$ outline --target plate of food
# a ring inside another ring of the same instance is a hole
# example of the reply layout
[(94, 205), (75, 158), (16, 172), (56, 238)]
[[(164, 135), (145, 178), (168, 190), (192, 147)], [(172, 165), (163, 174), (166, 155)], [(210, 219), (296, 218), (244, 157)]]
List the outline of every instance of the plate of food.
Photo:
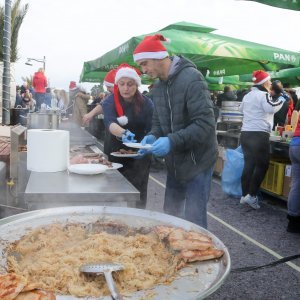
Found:
[(121, 149), (118, 151), (112, 152), (111, 155), (117, 157), (137, 157), (139, 154), (138, 155), (137, 151), (134, 151), (130, 149), (129, 150)]
[(140, 143), (122, 143), (126, 146), (131, 148), (144, 149), (149, 149), (153, 146), (151, 144), (147, 144), (143, 145)]
[(68, 167), (69, 172), (84, 175), (92, 175), (99, 174), (105, 172), (108, 168), (108, 167), (102, 164), (73, 164)]
[(115, 170), (119, 169), (123, 167), (123, 164), (117, 163), (112, 163), (111, 166), (108, 166), (108, 170)]
[[(124, 266), (124, 271), (118, 271), (116, 285), (121, 295), (131, 300), (148, 299), (180, 300), (185, 299), (193, 300), (206, 298), (220, 287), (229, 273), (231, 264), (228, 250), (218, 238), (208, 231), (187, 221), (168, 215), (151, 211), (119, 207), (84, 206), (80, 207), (75, 206), (32, 211), (0, 220), (0, 234), (1, 238), (0, 249), (0, 281), (17, 287), (12, 298), (27, 299), (29, 293), (38, 293), (39, 299), (75, 300), (103, 299), (107, 300), (111, 299), (104, 276), (79, 275), (80, 266), (95, 261), (105, 261), (118, 262)], [(8, 293), (0, 283), (0, 296)]]

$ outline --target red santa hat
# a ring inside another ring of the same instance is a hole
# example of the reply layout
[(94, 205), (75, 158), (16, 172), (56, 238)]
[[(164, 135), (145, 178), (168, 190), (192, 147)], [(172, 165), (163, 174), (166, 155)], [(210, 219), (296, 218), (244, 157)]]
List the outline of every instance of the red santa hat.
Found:
[(104, 79), (103, 84), (107, 87), (113, 87), (114, 85), (115, 80), (115, 76), (117, 71), (116, 69), (113, 69), (109, 71), (106, 75)]
[(160, 34), (157, 34), (153, 36), (146, 36), (143, 40), (135, 49), (133, 55), (134, 61), (136, 61), (144, 59), (162, 59), (168, 57), (169, 55), (165, 47), (162, 43), (162, 41), (168, 41), (164, 36)]
[(114, 94), (114, 98), (115, 106), (118, 117), (117, 119), (119, 124), (124, 127), (128, 122), (128, 118), (124, 114), (124, 112), (120, 102), (119, 95), (119, 90), (117, 84), (119, 80), (123, 77), (133, 78), (139, 87), (141, 84), (141, 80), (140, 78), (141, 72), (137, 69), (125, 63), (123, 63), (117, 68), (115, 77)]
[(255, 85), (261, 85), (271, 78), (269, 74), (266, 72), (262, 70), (258, 70), (253, 72), (253, 77), (252, 79)]
[(141, 72), (138, 70), (126, 64), (123, 64), (118, 67), (115, 78), (115, 84), (117, 84), (120, 79), (124, 77), (130, 78), (134, 80), (139, 87), (141, 84), (141, 77), (140, 79)]
[(76, 89), (77, 85), (76, 87), (76, 82), (75, 81), (71, 81), (69, 85), (69, 89), (72, 90)]

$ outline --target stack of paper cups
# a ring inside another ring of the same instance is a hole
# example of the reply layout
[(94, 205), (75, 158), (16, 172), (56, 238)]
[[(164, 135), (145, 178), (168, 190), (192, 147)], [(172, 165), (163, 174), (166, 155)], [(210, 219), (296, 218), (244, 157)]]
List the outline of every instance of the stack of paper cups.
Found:
[(42, 172), (57, 172), (66, 170), (68, 166), (69, 162), (69, 132), (64, 130), (33, 129), (27, 131), (27, 169), (31, 171)]

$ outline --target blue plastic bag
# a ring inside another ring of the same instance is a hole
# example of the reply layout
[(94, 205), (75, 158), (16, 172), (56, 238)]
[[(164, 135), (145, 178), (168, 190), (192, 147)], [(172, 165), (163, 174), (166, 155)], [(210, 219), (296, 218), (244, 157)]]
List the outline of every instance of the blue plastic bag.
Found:
[(242, 196), (241, 178), (244, 166), (244, 157), (241, 146), (236, 149), (227, 149), (225, 155), (226, 155), (226, 159), (224, 164), (224, 168), (222, 174), (222, 188), (223, 192), (231, 196), (238, 198)]

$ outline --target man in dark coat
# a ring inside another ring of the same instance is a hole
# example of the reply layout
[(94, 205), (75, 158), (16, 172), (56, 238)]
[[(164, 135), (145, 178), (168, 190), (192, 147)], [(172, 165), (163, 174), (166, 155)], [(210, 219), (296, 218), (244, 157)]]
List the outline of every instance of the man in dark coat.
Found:
[(217, 101), (216, 106), (220, 108), (222, 107), (222, 102), (225, 101), (236, 101), (237, 99), (237, 97), (231, 89), (231, 87), (230, 86), (226, 86), (224, 87), (224, 91), (223, 93), (218, 95), (217, 97)]
[(152, 153), (156, 156), (165, 157), (168, 174), (167, 178), (164, 208), (164, 212), (177, 216), (182, 217), (203, 227), (207, 227), (207, 203), (209, 198), (213, 168), (217, 157), (217, 147), (215, 131), (215, 122), (212, 103), (206, 82), (202, 74), (198, 71), (193, 63), (181, 56), (170, 57), (161, 41), (165, 41), (164, 37), (160, 35), (146, 37), (136, 48), (134, 52), (134, 59), (141, 67), (143, 72), (154, 78), (160, 78), (154, 85), (153, 92), (154, 111), (151, 130), (141, 143), (152, 144)]

